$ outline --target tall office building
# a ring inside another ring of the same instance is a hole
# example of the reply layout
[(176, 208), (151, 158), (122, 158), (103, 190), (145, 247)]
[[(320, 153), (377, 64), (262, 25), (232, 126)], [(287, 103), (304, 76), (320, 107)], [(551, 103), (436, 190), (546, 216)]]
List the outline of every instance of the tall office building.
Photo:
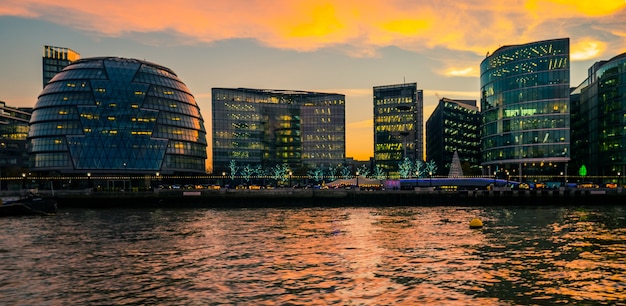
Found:
[(6, 106), (5, 102), (0, 101), (0, 176), (18, 176), (28, 169), (27, 138), (29, 121), (31, 116), (32, 108), (17, 108)]
[(248, 165), (265, 169), (286, 163), (295, 173), (306, 174), (307, 170), (323, 166), (327, 167), (331, 166), (335, 167), (345, 162), (345, 96), (341, 94), (286, 90), (233, 88), (212, 88), (213, 139), (213, 172), (218, 173), (225, 172), (230, 173), (229, 165), (232, 160), (238, 165)]
[(626, 124), (626, 66), (626, 52), (606, 61), (597, 62), (588, 69), (588, 78), (572, 92), (572, 146), (575, 153), (572, 156), (572, 170), (576, 173), (584, 164), (588, 175), (595, 176), (611, 176), (626, 175), (626, 133), (624, 128)]
[(388, 175), (393, 177), (398, 174), (398, 164), (406, 157), (412, 161), (424, 159), (423, 152), (423, 91), (417, 89), (417, 83), (399, 84), (373, 87), (374, 121), (374, 164), (380, 166)]
[(54, 76), (64, 68), (76, 60), (80, 59), (80, 54), (68, 48), (58, 47), (45, 45), (43, 49), (43, 57), (42, 62), (43, 74), (43, 86), (45, 87)]
[(32, 171), (42, 173), (61, 173), (85, 175), (89, 173), (104, 174), (134, 174), (155, 175), (157, 171), (163, 174), (206, 174), (207, 145), (204, 124), (200, 111), (193, 96), (187, 87), (171, 69), (142, 60), (113, 57), (97, 57), (78, 60), (59, 72), (46, 86), (39, 96), (31, 117), (28, 137)]
[(521, 45), (503, 46), (487, 57), (481, 62), (481, 112), (483, 117), (482, 134), (482, 164), (484, 173), (492, 175), (497, 172), (506, 171), (514, 177), (522, 178), (526, 175), (556, 175), (567, 170), (567, 164), (570, 159), (570, 83), (569, 38), (535, 42)]
[(433, 160), (441, 170), (441, 174), (445, 175), (449, 172), (453, 158), (454, 152), (457, 152), (463, 171), (464, 175), (480, 175), (480, 131), (481, 117), (478, 109), (476, 100), (458, 100), (442, 98), (426, 123), (426, 160)]

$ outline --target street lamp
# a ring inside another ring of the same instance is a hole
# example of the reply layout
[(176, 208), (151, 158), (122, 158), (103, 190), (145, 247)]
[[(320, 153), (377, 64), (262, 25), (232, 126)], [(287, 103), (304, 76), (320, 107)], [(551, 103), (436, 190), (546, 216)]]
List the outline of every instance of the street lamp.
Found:
[(360, 174), (358, 170), (356, 173), (356, 185), (357, 189), (359, 185), (359, 174)]
[(433, 172), (431, 171), (429, 171), (429, 187), (432, 187), (432, 176)]
[(621, 179), (621, 172), (617, 172), (618, 178), (617, 183), (618, 187), (619, 187)]
[(291, 171), (289, 171), (289, 184), (290, 188), (292, 184), (292, 176), (293, 172)]
[(90, 180), (91, 176), (91, 173), (89, 172), (87, 173), (88, 183), (88, 188), (91, 188), (92, 187), (91, 182), (91, 178)]
[(22, 173), (23, 180), (22, 183), (22, 189), (26, 189), (26, 173)]

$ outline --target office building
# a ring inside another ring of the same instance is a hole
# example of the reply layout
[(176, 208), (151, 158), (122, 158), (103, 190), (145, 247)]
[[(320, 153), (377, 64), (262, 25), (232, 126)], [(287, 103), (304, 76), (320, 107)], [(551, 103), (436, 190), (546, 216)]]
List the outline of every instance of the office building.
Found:
[(27, 138), (29, 121), (31, 116), (32, 108), (16, 108), (7, 106), (4, 102), (0, 101), (0, 176), (19, 176), (28, 169)]
[(483, 117), (482, 134), (482, 164), (484, 174), (494, 175), (500, 172), (507, 172), (514, 178), (524, 179), (528, 175), (558, 175), (566, 170), (570, 155), (570, 111), (569, 107), (570, 89), (569, 38), (535, 42), (521, 45), (503, 46), (487, 57), (481, 62), (480, 84), (481, 88), (481, 112)]
[(578, 171), (584, 165), (588, 176), (624, 176), (626, 169), (626, 118), (624, 114), (626, 114), (626, 52), (606, 61), (597, 62), (588, 69), (588, 78), (572, 92), (572, 145), (574, 152), (572, 158), (570, 174), (578, 175)]
[(405, 158), (413, 161), (424, 159), (423, 152), (423, 91), (417, 89), (417, 83), (399, 84), (373, 87), (374, 153), (374, 163), (385, 171), (391, 177), (397, 176), (400, 162)]
[(80, 54), (68, 48), (58, 47), (45, 45), (43, 49), (42, 67), (43, 71), (42, 75), (43, 77), (43, 86), (45, 87), (52, 78), (59, 72), (64, 68), (76, 60), (80, 59)]
[(158, 172), (165, 174), (181, 174), (206, 173), (205, 166), (207, 155), (204, 123), (194, 97), (186, 86), (171, 69), (142, 60), (113, 57), (99, 57), (78, 60), (59, 72), (46, 86), (39, 96), (31, 117), (28, 137), (32, 171), (41, 173), (84, 174), (139, 174), (154, 175)]
[(213, 173), (230, 172), (229, 165), (233, 160), (239, 166), (248, 165), (268, 169), (277, 165), (287, 164), (294, 174), (306, 174), (306, 171), (316, 168), (342, 165), (345, 161), (345, 96), (341, 94), (288, 90), (233, 88), (212, 88), (213, 139)]
[(478, 109), (476, 100), (458, 100), (442, 98), (426, 123), (426, 160), (429, 161), (433, 160), (438, 166), (442, 175), (447, 174), (450, 170), (454, 152), (457, 152), (458, 156), (463, 172), (466, 176), (477, 175), (481, 175), (480, 162), (480, 131), (481, 117)]

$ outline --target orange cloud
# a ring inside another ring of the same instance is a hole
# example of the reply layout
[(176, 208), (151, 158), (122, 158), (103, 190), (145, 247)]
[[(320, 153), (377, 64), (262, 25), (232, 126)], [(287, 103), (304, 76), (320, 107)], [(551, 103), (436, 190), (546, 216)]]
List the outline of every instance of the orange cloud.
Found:
[(606, 48), (606, 44), (600, 41), (588, 38), (585, 38), (576, 42), (570, 42), (570, 57), (572, 61), (581, 60), (586, 60), (596, 58), (603, 53)]
[[(122, 1), (118, 0), (88, 2), (76, 0), (53, 1), (47, 0), (5, 0), (0, 10), (0, 16), (16, 16), (41, 19), (106, 36), (122, 36), (134, 33), (151, 33), (163, 31), (180, 35), (181, 41), (210, 43), (222, 40), (237, 38), (254, 39), (269, 47), (296, 50), (306, 52), (329, 47), (335, 47), (353, 56), (375, 56), (380, 48), (393, 45), (413, 52), (434, 48), (473, 52), (481, 55), (502, 45), (517, 44), (559, 37), (571, 37), (574, 42), (578, 36), (595, 37), (607, 46), (594, 56), (601, 57), (604, 50), (618, 51), (626, 49), (625, 40), (615, 38), (620, 29), (626, 28), (626, 3), (622, 0), (591, 1), (587, 0), (527, 0), (497, 1), (473, 0), (440, 2), (405, 0), (251, 0), (181, 0), (177, 1), (153, 0)], [(583, 29), (589, 33), (580, 33), (579, 24), (593, 24)]]
[(443, 72), (443, 75), (447, 76), (456, 77), (479, 77), (479, 72), (476, 66), (471, 66), (469, 67), (453, 67), (449, 68)]
[(534, 11), (543, 11), (550, 14), (555, 13), (559, 15), (565, 14), (569, 16), (572, 14), (582, 15), (599, 17), (600, 16), (604, 16), (616, 13), (625, 8), (626, 4), (623, 0), (603, 0), (599, 1), (581, 0), (529, 0), (526, 6)]

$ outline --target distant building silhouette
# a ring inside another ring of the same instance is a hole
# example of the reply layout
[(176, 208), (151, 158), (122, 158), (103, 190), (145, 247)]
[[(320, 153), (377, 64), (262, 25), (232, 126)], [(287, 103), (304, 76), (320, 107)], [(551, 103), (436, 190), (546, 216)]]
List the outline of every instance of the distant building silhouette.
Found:
[(480, 175), (480, 134), (481, 116), (476, 104), (476, 100), (458, 100), (445, 98), (441, 99), (426, 123), (426, 156), (428, 161), (433, 160), (441, 169), (443, 174), (451, 170), (451, 166), (454, 154), (458, 154), (459, 164), (466, 165), (466, 174)]
[(76, 60), (80, 59), (80, 54), (68, 48), (51, 46), (45, 45), (43, 49), (42, 68), (43, 84), (44, 88), (52, 78), (59, 72), (64, 68)]
[(75, 61), (56, 75), (40, 94), (32, 113), (28, 137), (32, 171), (44, 174), (54, 173), (77, 174), (139, 174), (154, 175), (158, 172), (165, 174), (179, 174), (206, 173), (206, 134), (200, 110), (191, 92), (171, 69), (142, 60), (112, 57), (96, 57)]
[(377, 86), (373, 87), (373, 96), (374, 112), (373, 116), (374, 132), (374, 163), (382, 168), (388, 175), (393, 176), (398, 174), (398, 165), (405, 157), (413, 161), (418, 160), (423, 161), (424, 157), (423, 150), (423, 91), (417, 88), (417, 83), (406, 83), (393, 85)]
[(345, 96), (341, 94), (290, 90), (235, 88), (212, 88), (213, 141), (213, 173), (230, 172), (229, 166), (230, 160), (241, 166), (248, 165), (265, 169), (286, 163), (295, 173), (306, 174), (306, 170), (324, 166), (337, 166), (345, 163)]
[(523, 177), (527, 175), (550, 175), (557, 176), (566, 169), (570, 158), (570, 83), (569, 38), (563, 38), (519, 45), (503, 46), (492, 53), (481, 62), (481, 112), (483, 117), (482, 134), (482, 164), (484, 174), (492, 175), (496, 172), (507, 171), (514, 177)]

